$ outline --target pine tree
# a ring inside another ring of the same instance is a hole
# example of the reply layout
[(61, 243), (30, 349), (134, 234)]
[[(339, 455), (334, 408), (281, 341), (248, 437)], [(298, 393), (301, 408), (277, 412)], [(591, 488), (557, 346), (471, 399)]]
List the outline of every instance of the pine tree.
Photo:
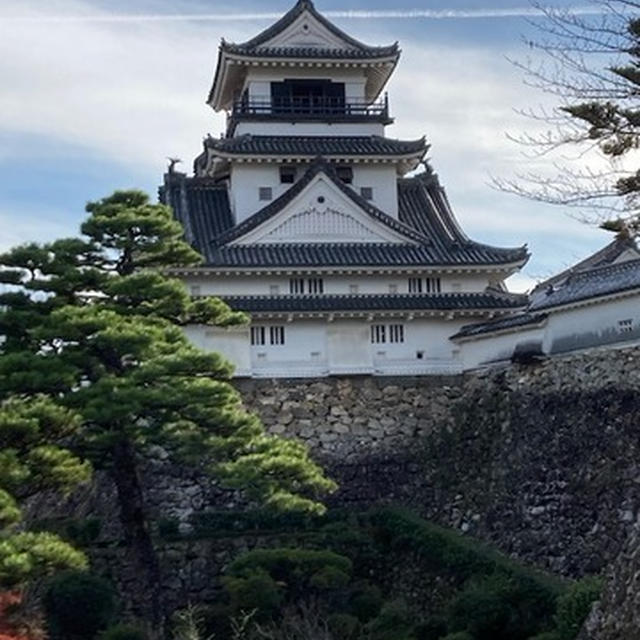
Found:
[(159, 565), (149, 530), (139, 475), (141, 457), (153, 445), (160, 445), (178, 460), (200, 461), (210, 472), (272, 507), (323, 511), (318, 497), (334, 488), (300, 443), (267, 436), (257, 418), (241, 409), (239, 396), (229, 382), (233, 368), (217, 354), (201, 352), (187, 341), (182, 326), (191, 323), (226, 326), (246, 321), (245, 315), (233, 312), (218, 299), (191, 300), (183, 284), (166, 273), (169, 267), (197, 264), (201, 257), (182, 240), (182, 230), (166, 206), (150, 204), (147, 196), (137, 191), (120, 192), (87, 206), (90, 216), (81, 228), (83, 238), (60, 240), (45, 246), (27, 245), (0, 257), (0, 280), (14, 287), (0, 301), (6, 308), (0, 316), (0, 333), (5, 335), (0, 362), (0, 394), (48, 394), (82, 417), (78, 447), (98, 468), (107, 470), (115, 482), (126, 545), (131, 552), (131, 561), (142, 581), (140, 610), (149, 618), (157, 637), (163, 628)]
[(79, 417), (69, 410), (56, 405), (45, 397), (21, 398), (12, 396), (0, 404), (0, 591), (12, 589), (57, 570), (69, 568), (86, 569), (86, 557), (52, 533), (23, 531), (18, 528), (22, 516), (19, 504), (27, 498), (43, 490), (67, 491), (90, 478), (90, 466), (60, 444), (75, 433), (80, 425)]
[[(549, 127), (541, 135), (526, 134), (517, 140), (541, 156), (555, 158), (550, 174), (529, 173), (512, 180), (496, 180), (498, 188), (540, 201), (579, 209), (578, 217), (587, 222), (597, 222), (609, 230), (636, 233), (640, 227), (640, 174), (634, 154), (640, 147), (640, 19), (638, 15), (640, 4), (637, 0), (590, 0), (589, 12), (582, 14), (569, 8), (555, 8), (535, 3), (543, 17), (530, 21), (536, 35), (529, 42), (533, 52), (541, 54), (530, 61), (515, 63), (525, 72), (526, 82), (558, 99), (557, 107), (551, 111), (531, 111), (527, 115)], [(575, 150), (574, 159), (555, 156), (556, 152)]]

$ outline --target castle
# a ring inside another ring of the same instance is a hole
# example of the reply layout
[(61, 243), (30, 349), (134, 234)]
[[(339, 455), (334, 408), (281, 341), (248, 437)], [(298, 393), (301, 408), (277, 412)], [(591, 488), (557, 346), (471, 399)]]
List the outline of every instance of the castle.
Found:
[(320, 377), (332, 375), (422, 375), (458, 373), (494, 360), (507, 359), (523, 344), (542, 349), (549, 313), (544, 304), (508, 291), (504, 282), (528, 261), (527, 247), (501, 248), (473, 242), (460, 228), (445, 192), (425, 157), (429, 147), (425, 139), (399, 140), (385, 137), (385, 127), (393, 122), (385, 88), (400, 59), (399, 45), (369, 46), (349, 36), (319, 13), (311, 0), (301, 0), (276, 23), (246, 43), (235, 44), (222, 41), (208, 103), (214, 110), (227, 113), (227, 129), (221, 138), (207, 137), (191, 177), (171, 169), (165, 176), (161, 197), (184, 227), (187, 239), (205, 258), (202, 266), (175, 271), (187, 284), (193, 296), (217, 296), (252, 318), (249, 326), (225, 329), (191, 325), (186, 329), (192, 341), (204, 349), (218, 351), (234, 363), (236, 377)]

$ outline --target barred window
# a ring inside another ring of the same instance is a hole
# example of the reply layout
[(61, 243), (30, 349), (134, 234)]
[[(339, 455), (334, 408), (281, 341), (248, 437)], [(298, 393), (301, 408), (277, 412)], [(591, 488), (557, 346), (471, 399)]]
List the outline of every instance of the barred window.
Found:
[(271, 326), (270, 329), (270, 345), (285, 345), (285, 330), (284, 326)]
[(308, 287), (308, 294), (323, 294), (323, 278), (310, 278), (307, 283)]
[(441, 293), (441, 279), (436, 277), (437, 278), (426, 278), (425, 282), (426, 286), (426, 293)]
[(303, 278), (291, 278), (289, 282), (290, 294), (304, 294), (304, 286), (305, 282)]
[(266, 332), (264, 326), (251, 326), (251, 345), (256, 346), (265, 345), (265, 336)]
[(389, 337), (391, 343), (404, 343), (404, 326), (401, 324), (394, 324), (389, 326)]
[(296, 168), (291, 166), (280, 166), (280, 182), (283, 184), (292, 184), (295, 182), (296, 172)]
[(259, 200), (262, 201), (268, 201), (272, 200), (273, 196), (272, 188), (270, 187), (259, 187)]
[(409, 278), (408, 283), (409, 293), (423, 293), (423, 283), (422, 278), (411, 277), (413, 278)]
[(619, 331), (623, 333), (633, 332), (633, 320), (631, 319), (626, 319), (618, 322)]
[(380, 344), (386, 342), (386, 325), (371, 325), (371, 344)]

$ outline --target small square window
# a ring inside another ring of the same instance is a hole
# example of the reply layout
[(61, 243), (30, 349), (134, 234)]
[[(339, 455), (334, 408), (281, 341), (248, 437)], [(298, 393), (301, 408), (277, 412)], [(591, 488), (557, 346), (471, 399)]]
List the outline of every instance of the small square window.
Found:
[(283, 184), (292, 184), (295, 182), (296, 172), (296, 168), (289, 166), (281, 166), (280, 169), (280, 182)]
[(259, 200), (262, 201), (268, 201), (272, 200), (273, 196), (273, 192), (271, 187), (259, 187)]
[(633, 320), (631, 319), (626, 319), (618, 322), (619, 331), (623, 333), (629, 333), (633, 331)]
[(190, 288), (190, 292), (192, 296), (196, 297), (201, 295), (201, 287), (198, 285), (192, 285)]
[(398, 285), (396, 284), (390, 284), (389, 287), (389, 293), (392, 294), (397, 294), (398, 292)]
[(269, 292), (270, 290), (270, 295), (279, 295), (280, 291), (280, 289), (279, 285), (270, 285)]
[(340, 180), (345, 184), (353, 184), (353, 168), (349, 166), (339, 166), (336, 170), (337, 175)]
[(366, 199), (367, 200), (373, 200), (373, 188), (369, 187), (361, 187), (360, 191), (362, 198)]
[(355, 284), (351, 284), (350, 286), (349, 284), (349, 293), (352, 294), (358, 294), (359, 290), (359, 285)]

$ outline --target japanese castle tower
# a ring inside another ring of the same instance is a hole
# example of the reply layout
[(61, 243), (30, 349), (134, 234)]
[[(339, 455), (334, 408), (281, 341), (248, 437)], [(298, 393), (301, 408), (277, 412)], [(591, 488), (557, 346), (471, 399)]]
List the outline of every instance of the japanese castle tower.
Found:
[(226, 134), (220, 138), (208, 137), (194, 164), (194, 176), (168, 171), (160, 198), (172, 207), (188, 239), (204, 256), (203, 266), (178, 271), (195, 296), (220, 296), (233, 308), (250, 314), (250, 325), (228, 329), (194, 326), (187, 328), (192, 341), (206, 349), (219, 351), (235, 364), (237, 376), (268, 377), (319, 377), (337, 374), (404, 375), (455, 373), (468, 367), (459, 344), (450, 340), (463, 326), (505, 316), (526, 306), (526, 297), (509, 293), (503, 282), (529, 259), (526, 248), (500, 248), (472, 242), (459, 227), (439, 180), (425, 161), (428, 146), (425, 139), (399, 140), (385, 137), (385, 127), (393, 122), (384, 89), (400, 58), (399, 45), (367, 46), (342, 31), (317, 12), (311, 0), (300, 0), (282, 19), (249, 41), (238, 45), (222, 41), (208, 104), (228, 115)]

